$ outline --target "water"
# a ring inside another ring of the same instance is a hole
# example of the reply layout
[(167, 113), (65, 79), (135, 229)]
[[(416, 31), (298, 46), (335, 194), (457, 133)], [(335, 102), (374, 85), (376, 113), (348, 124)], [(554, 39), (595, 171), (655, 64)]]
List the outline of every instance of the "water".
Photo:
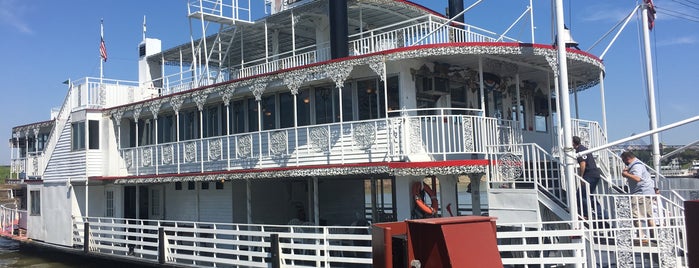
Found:
[(17, 268), (70, 268), (74, 267), (97, 268), (109, 268), (128, 267), (132, 268), (145, 267), (153, 267), (151, 266), (143, 266), (124, 262), (86, 257), (79, 254), (73, 254), (40, 247), (36, 248), (30, 247), (27, 248), (23, 247), (20, 251), (20, 243), (0, 236), (0, 267)]

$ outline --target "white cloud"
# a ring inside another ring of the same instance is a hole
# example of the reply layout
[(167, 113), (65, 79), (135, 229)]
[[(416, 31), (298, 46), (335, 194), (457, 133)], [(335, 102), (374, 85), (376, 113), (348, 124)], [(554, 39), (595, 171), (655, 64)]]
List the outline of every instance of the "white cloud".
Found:
[(661, 40), (657, 41), (657, 45), (660, 46), (684, 45), (690, 45), (699, 43), (699, 39), (698, 39), (694, 36), (684, 36), (682, 37), (676, 37), (674, 38)]
[(0, 0), (0, 25), (5, 25), (10, 27), (22, 33), (29, 34), (33, 34), (32, 30), (29, 26), (23, 19), (23, 15), (25, 12), (26, 6), (19, 3), (21, 2), (14, 0)]
[(589, 7), (584, 10), (582, 16), (584, 21), (591, 22), (617, 22), (623, 19), (633, 10), (633, 6), (629, 6), (628, 8), (612, 7), (608, 5), (595, 5)]

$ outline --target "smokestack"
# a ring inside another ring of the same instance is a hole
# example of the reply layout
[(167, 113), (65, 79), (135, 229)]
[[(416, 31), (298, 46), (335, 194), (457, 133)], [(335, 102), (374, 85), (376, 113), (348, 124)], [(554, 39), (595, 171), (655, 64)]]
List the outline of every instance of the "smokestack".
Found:
[[(448, 17), (450, 18), (457, 14), (458, 14), (464, 10), (464, 5), (463, 0), (449, 0), (448, 13)], [(454, 20), (459, 22), (464, 23), (464, 18), (462, 14), (461, 16), (460, 16)]]
[(329, 0), (329, 11), (328, 13), (330, 25), (330, 49), (332, 59), (347, 57), (349, 52), (348, 37), (348, 15), (347, 0)]

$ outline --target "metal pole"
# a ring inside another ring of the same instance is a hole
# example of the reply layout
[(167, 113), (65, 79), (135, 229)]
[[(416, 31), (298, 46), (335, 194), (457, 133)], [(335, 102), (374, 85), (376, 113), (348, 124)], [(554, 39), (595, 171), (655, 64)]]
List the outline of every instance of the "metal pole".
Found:
[[(604, 71), (600, 71), (599, 79), (600, 83), (600, 92), (601, 102), (602, 122), (603, 132), (606, 138), (607, 134), (607, 126), (606, 105), (605, 97), (604, 78)], [(605, 142), (607, 141), (606, 139)]]
[(656, 134), (663, 131), (699, 120), (699, 115), (680, 121), (658, 128), (654, 130), (651, 130), (638, 134), (609, 143), (605, 144), (605, 145), (593, 148), (577, 153), (574, 157), (583, 155), (605, 149), (633, 140), (644, 137), (649, 135)]
[[(645, 4), (642, 11), (643, 33), (644, 49), (645, 65), (646, 79), (648, 94), (650, 125), (650, 131), (657, 129), (657, 119), (655, 103), (654, 88), (654, 81), (653, 77), (651, 53), (650, 47), (649, 26), (648, 17), (649, 7)], [(652, 146), (653, 166), (655, 170), (660, 170), (660, 157), (659, 136), (657, 132), (651, 135)]]
[[(576, 185), (574, 169), (574, 151), (572, 143), (572, 133), (568, 81), (568, 71), (567, 64), (566, 45), (562, 37), (564, 30), (564, 26), (563, 7), (562, 0), (555, 0), (556, 28), (557, 36), (556, 40), (557, 46), (558, 58), (559, 94), (561, 110), (563, 137), (563, 144), (561, 152), (561, 156), (565, 155), (562, 160), (565, 172), (564, 172), (568, 185), (567, 194), (571, 217), (574, 226), (577, 226), (577, 206)], [(576, 250), (574, 255), (579, 254)]]
[(535, 42), (535, 34), (534, 32), (535, 28), (534, 24), (533, 5), (532, 0), (530, 0), (529, 3), (530, 22), (531, 32), (531, 43), (534, 44)]

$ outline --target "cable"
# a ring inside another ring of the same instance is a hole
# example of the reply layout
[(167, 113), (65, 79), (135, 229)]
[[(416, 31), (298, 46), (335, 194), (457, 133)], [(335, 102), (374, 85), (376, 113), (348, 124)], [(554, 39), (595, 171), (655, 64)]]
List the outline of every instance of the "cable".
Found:
[[(671, 0), (674, 2), (678, 3), (687, 7), (699, 10), (699, 8), (695, 6), (694, 6), (681, 2), (677, 0)], [(694, 4), (699, 6), (699, 4), (693, 3)], [(686, 0), (691, 3), (693, 2)]]
[(657, 9), (656, 7), (656, 11), (659, 13), (671, 16), (676, 18), (688, 20), (694, 22), (699, 22), (699, 17), (697, 17), (687, 14), (671, 10), (663, 9)]

